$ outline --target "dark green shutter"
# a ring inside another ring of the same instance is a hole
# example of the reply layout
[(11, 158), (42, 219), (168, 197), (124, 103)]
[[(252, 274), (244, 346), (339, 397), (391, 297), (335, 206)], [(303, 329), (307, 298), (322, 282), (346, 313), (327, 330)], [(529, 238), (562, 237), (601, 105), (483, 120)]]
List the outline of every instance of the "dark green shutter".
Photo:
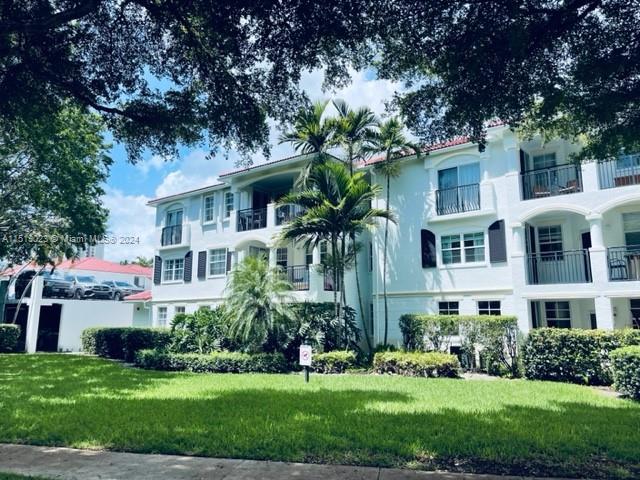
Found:
[(161, 282), (162, 274), (162, 261), (161, 257), (157, 256), (155, 256), (154, 261), (154, 266), (153, 283), (158, 286)]
[(197, 275), (198, 279), (202, 280), (206, 278), (206, 266), (207, 252), (205, 251), (200, 251), (199, 253), (198, 251), (198, 256)]
[(437, 266), (436, 243), (436, 238), (434, 233), (425, 229), (421, 229), (421, 248), (422, 268), (433, 268)]
[(497, 220), (489, 226), (488, 232), (489, 240), (489, 255), (491, 263), (503, 262), (507, 262), (506, 239), (505, 225), (504, 220)]
[(191, 282), (192, 278), (193, 253), (194, 252), (190, 251), (186, 253), (184, 259), (184, 263), (183, 278), (184, 282)]

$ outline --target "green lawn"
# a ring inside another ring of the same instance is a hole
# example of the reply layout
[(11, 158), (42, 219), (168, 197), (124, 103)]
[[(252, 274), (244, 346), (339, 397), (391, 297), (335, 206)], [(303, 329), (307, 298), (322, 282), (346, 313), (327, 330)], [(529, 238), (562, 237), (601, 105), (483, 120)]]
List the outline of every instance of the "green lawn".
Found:
[(469, 381), (449, 379), (423, 379), (360, 375), (330, 376), (312, 375), (311, 384), (305, 385), (299, 375), (204, 375), (142, 371), (95, 358), (65, 355), (0, 355), (0, 442), (10, 442), (147, 452), (178, 453), (208, 456), (371, 465), (507, 473), (622, 478), (640, 476), (640, 403), (607, 397), (586, 387), (557, 383), (501, 380), (491, 381)]

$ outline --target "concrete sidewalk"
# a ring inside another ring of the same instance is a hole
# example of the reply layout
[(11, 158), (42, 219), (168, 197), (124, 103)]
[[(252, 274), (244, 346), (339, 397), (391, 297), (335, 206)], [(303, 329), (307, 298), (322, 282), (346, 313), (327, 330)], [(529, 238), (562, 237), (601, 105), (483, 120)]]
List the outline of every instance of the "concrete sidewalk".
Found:
[(218, 480), (283, 480), (291, 479), (302, 480), (511, 480), (520, 480), (524, 477), (508, 477), (500, 476), (409, 471), (409, 470), (327, 465), (224, 459), (182, 456), (140, 454), (72, 449), (68, 448), (4, 444), (0, 444), (0, 472), (44, 477), (48, 479), (81, 480)]

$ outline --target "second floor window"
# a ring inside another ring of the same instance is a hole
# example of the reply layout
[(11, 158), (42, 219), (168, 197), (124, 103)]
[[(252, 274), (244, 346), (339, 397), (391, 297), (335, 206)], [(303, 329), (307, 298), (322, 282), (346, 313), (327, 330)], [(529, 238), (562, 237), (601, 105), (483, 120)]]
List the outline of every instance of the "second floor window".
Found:
[(224, 197), (224, 208), (225, 218), (228, 218), (231, 214), (231, 213), (234, 209), (234, 194), (231, 192), (225, 192)]
[(443, 264), (454, 264), (461, 263), (462, 259), (461, 254), (461, 248), (460, 235), (449, 235), (447, 236), (442, 236), (441, 238), (442, 260)]
[(640, 245), (640, 212), (633, 212), (631, 213), (622, 213), (623, 222), (623, 226), (625, 238), (625, 246), (636, 246)]
[(212, 276), (222, 275), (226, 274), (227, 256), (227, 250), (223, 248), (221, 249), (214, 249), (209, 251), (209, 275)]
[(172, 210), (167, 212), (166, 217), (166, 226), (168, 227), (173, 226), (177, 226), (182, 224), (183, 213), (182, 209)]
[(209, 195), (204, 197), (204, 222), (213, 222), (215, 219), (215, 208), (214, 195)]
[(485, 260), (484, 237), (484, 233), (482, 232), (474, 233), (464, 234), (463, 238), (464, 244), (464, 254), (465, 262), (482, 262)]
[(542, 260), (561, 260), (563, 257), (563, 247), (561, 226), (557, 225), (552, 226), (544, 226), (538, 227), (538, 242)]
[(288, 249), (286, 248), (278, 248), (276, 251), (276, 264), (281, 267), (286, 269), (288, 265)]
[(555, 167), (556, 165), (556, 153), (544, 153), (546, 154), (534, 155), (532, 158), (532, 165), (534, 170)]
[(183, 279), (184, 269), (184, 259), (168, 259), (164, 261), (164, 266), (163, 281), (177, 281)]

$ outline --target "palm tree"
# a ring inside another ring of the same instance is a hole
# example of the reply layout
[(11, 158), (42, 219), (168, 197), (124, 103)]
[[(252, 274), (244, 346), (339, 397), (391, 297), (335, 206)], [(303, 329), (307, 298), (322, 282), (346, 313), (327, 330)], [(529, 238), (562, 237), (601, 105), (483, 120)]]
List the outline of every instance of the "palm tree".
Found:
[[(372, 110), (367, 107), (362, 107), (356, 110), (351, 109), (348, 104), (342, 100), (334, 100), (333, 104), (338, 113), (338, 117), (334, 120), (336, 142), (341, 146), (345, 153), (345, 160), (352, 175), (357, 161), (365, 159), (367, 142), (374, 136), (378, 121)], [(358, 265), (357, 245), (355, 236), (351, 236), (351, 247), (353, 251), (353, 256), (357, 293), (363, 327), (364, 335), (370, 351), (372, 346), (364, 315), (365, 309), (362, 297)]]
[(237, 265), (231, 272), (226, 289), (227, 299), (226, 306), (231, 318), (230, 333), (242, 341), (248, 350), (259, 350), (266, 340), (269, 333), (273, 332), (279, 327), (277, 319), (290, 318), (292, 314), (289, 293), (292, 288), (279, 269), (270, 268), (266, 259), (262, 256), (249, 256)]
[[(400, 166), (395, 160), (400, 157), (412, 154), (420, 156), (420, 147), (409, 141), (404, 134), (404, 125), (396, 116), (379, 124), (379, 131), (370, 138), (365, 149), (372, 152), (381, 153), (383, 157), (382, 161), (375, 164), (374, 170), (386, 177), (386, 203), (387, 219), (390, 218), (390, 201), (391, 179), (397, 177), (400, 172)], [(384, 306), (384, 335), (383, 344), (387, 346), (389, 321), (387, 291), (387, 265), (389, 220), (385, 221), (383, 252), (383, 273), (382, 277)]]
[[(363, 231), (376, 225), (377, 219), (382, 218), (394, 221), (391, 212), (371, 207), (371, 201), (382, 191), (378, 185), (370, 185), (362, 172), (351, 175), (344, 164), (336, 162), (326, 162), (317, 165), (311, 170), (307, 188), (284, 196), (279, 202), (283, 204), (293, 204), (301, 206), (304, 213), (294, 219), (282, 229), (280, 236), (281, 242), (303, 243), (305, 248), (315, 247), (325, 240), (329, 243), (331, 264), (329, 268), (333, 276), (334, 292), (334, 311), (337, 319), (341, 319), (341, 309), (344, 303), (344, 275), (345, 265), (344, 261), (347, 256), (347, 242), (351, 235), (355, 236)], [(338, 301), (337, 287), (340, 283), (343, 293)]]
[(325, 162), (327, 157), (327, 150), (335, 146), (335, 123), (330, 119), (325, 118), (324, 114), (329, 101), (320, 101), (315, 103), (309, 108), (300, 110), (296, 116), (294, 122), (293, 129), (282, 134), (279, 139), (279, 143), (290, 143), (297, 152), (301, 154), (316, 154), (314, 158), (301, 173), (297, 183), (304, 186), (309, 176), (311, 169), (316, 165)]

